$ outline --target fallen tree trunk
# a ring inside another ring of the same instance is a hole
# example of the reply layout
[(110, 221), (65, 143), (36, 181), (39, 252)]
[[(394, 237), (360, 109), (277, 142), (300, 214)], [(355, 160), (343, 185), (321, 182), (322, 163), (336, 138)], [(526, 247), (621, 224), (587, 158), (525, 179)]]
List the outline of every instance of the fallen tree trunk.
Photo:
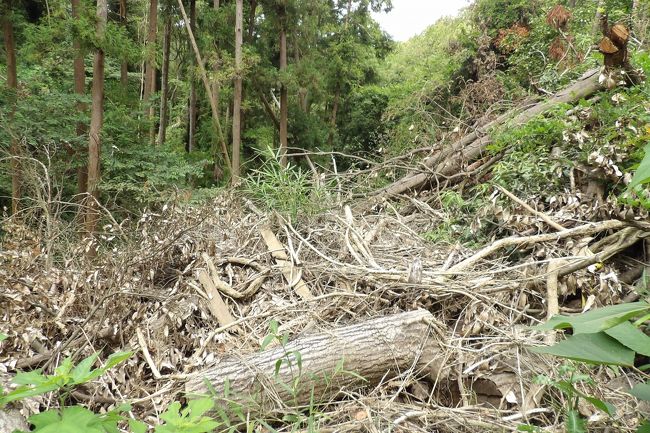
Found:
[(279, 404), (300, 406), (309, 404), (313, 395), (314, 402), (325, 402), (335, 397), (344, 389), (366, 385), (372, 386), (411, 369), (433, 378), (438, 378), (442, 370), (442, 357), (438, 344), (436, 320), (428, 311), (418, 310), (370, 320), (350, 326), (338, 328), (325, 333), (301, 337), (282, 346), (249, 355), (243, 358), (234, 356), (223, 359), (216, 364), (192, 375), (186, 384), (186, 391), (189, 395), (208, 394), (211, 387), (216, 391), (216, 398), (222, 403), (234, 403), (246, 413), (267, 413)]
[(412, 189), (419, 188), (435, 178), (451, 176), (460, 172), (464, 163), (472, 161), (482, 157), (487, 145), (491, 143), (490, 129), (499, 126), (517, 127), (526, 123), (536, 116), (543, 113), (560, 104), (576, 102), (597, 92), (601, 87), (598, 81), (598, 68), (588, 72), (579, 80), (547, 100), (538, 103), (522, 111), (517, 110), (506, 113), (484, 126), (465, 136), (441, 151), (436, 155), (425, 159), (422, 164), (427, 172), (411, 173), (379, 191), (374, 195), (383, 197), (393, 195), (401, 194)]
[(28, 431), (29, 428), (24, 417), (23, 418), (17, 410), (0, 410), (0, 433), (11, 433), (17, 430)]

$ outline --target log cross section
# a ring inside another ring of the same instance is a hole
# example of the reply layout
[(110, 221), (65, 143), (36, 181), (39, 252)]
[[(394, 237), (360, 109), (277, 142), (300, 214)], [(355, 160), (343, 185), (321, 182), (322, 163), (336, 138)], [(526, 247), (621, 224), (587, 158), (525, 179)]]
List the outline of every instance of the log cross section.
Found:
[[(230, 394), (228, 400), (239, 403), (252, 412), (268, 408), (270, 396), (288, 403), (301, 405), (309, 403), (312, 388), (316, 400), (323, 402), (335, 397), (341, 390), (368, 385), (373, 386), (386, 379), (393, 377), (410, 369), (431, 377), (439, 377), (442, 357), (436, 330), (441, 329), (429, 311), (419, 310), (370, 320), (354, 325), (332, 329), (328, 332), (301, 337), (289, 342), (285, 347), (278, 347), (243, 357), (229, 357), (220, 360), (215, 364), (191, 376), (186, 385), (186, 392), (191, 395), (208, 393), (207, 382), (216, 390), (218, 399), (223, 396), (225, 385), (229, 383)], [(296, 377), (300, 377), (299, 384), (291, 392), (279, 384), (293, 384)], [(276, 364), (279, 359), (291, 360), (291, 365), (284, 361), (276, 376)], [(296, 354), (300, 354), (302, 370), (298, 368)]]

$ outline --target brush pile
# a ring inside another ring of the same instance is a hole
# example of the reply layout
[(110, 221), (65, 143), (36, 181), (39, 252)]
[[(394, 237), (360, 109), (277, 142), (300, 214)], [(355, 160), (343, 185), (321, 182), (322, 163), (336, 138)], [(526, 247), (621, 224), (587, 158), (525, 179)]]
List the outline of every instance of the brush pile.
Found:
[[(4, 387), (16, 370), (53, 369), (67, 355), (79, 360), (96, 351), (104, 358), (119, 350), (132, 350), (134, 355), (97, 381), (73, 392), (68, 399), (101, 411), (128, 400), (137, 417), (153, 425), (169, 403), (179, 399), (195, 377), (232, 359), (244, 360), (267, 349), (269, 335), (277, 335), (281, 346), (318, 334), (331, 334), (342, 328), (401, 313), (426, 309), (432, 317), (421, 336), (422, 346), (414, 345), (413, 359), (419, 359), (431, 340), (436, 346), (436, 372), (419, 362), (408, 365), (379, 365), (375, 367), (392, 373), (322, 392), (320, 401), (299, 402), (279, 397), (272, 369), (265, 380), (253, 375), (265, 396), (264, 410), (252, 408), (249, 423), (262, 420), (280, 431), (317, 429), (309, 431), (420, 431), (424, 432), (515, 431), (520, 424), (560, 425), (552, 401), (561, 401), (563, 395), (535, 383), (537, 375), (552, 375), (561, 361), (529, 352), (526, 347), (548, 343), (549, 333), (530, 329), (551, 314), (576, 312), (637, 297), (631, 284), (639, 278), (647, 230), (615, 220), (580, 224), (580, 196), (562, 198), (575, 206), (564, 206), (551, 216), (533, 210), (531, 205), (502, 190), (496, 190), (493, 209), (502, 223), (501, 232), (511, 232), (475, 253), (452, 242), (431, 243), (422, 237), (450, 217), (420, 198), (411, 198), (401, 212), (389, 202), (381, 202), (369, 211), (345, 206), (292, 222), (274, 213), (261, 212), (250, 201), (226, 192), (204, 206), (167, 205), (157, 213), (145, 212), (139, 220), (105, 226), (95, 259), (85, 259), (87, 244), (47, 240), (24, 224), (7, 219), (0, 257), (1, 332), (10, 337), (1, 344), (0, 361)], [(633, 371), (590, 370), (594, 383), (583, 391), (614, 404), (621, 415), (615, 422), (586, 405), (580, 409), (594, 431), (633, 431), (642, 410), (625, 391), (638, 379)], [(44, 396), (28, 399), (20, 409), (25, 416), (58, 404)], [(358, 347), (338, 347), (338, 353), (321, 352), (346, 360)], [(375, 343), (382, 350), (393, 351), (382, 336), (391, 331), (383, 328)], [(344, 370), (361, 370), (363, 366), (343, 362)], [(298, 370), (309, 372), (307, 360)], [(222, 430), (238, 425), (228, 421)]]

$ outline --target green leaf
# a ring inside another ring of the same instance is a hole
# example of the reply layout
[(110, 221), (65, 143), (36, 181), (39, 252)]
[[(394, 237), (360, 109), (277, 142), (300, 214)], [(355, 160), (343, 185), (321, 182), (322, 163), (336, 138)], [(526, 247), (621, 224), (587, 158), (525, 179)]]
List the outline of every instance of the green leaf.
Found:
[(581, 416), (578, 411), (574, 410), (567, 411), (565, 423), (567, 433), (587, 433), (586, 424), (585, 420)]
[(278, 334), (278, 331), (279, 327), (278, 322), (274, 319), (273, 318), (270, 322), (269, 327), (271, 334), (276, 335)]
[(33, 415), (28, 418), (29, 422), (34, 425), (37, 430), (48, 425), (58, 422), (60, 418), (57, 410), (50, 410)]
[(637, 431), (637, 433), (650, 433), (650, 421), (646, 420), (639, 427)]
[(124, 352), (117, 352), (110, 355), (106, 361), (106, 365), (103, 368), (107, 370), (114, 367), (125, 360), (129, 358), (133, 355), (133, 351), (128, 351)]
[(545, 324), (534, 327), (534, 329), (547, 330), (573, 328), (574, 334), (591, 333), (596, 333), (616, 326), (630, 319), (650, 311), (650, 304), (643, 302), (636, 302), (610, 306), (593, 310), (586, 313), (570, 317), (558, 315), (553, 317)]
[(261, 350), (265, 350), (275, 337), (273, 334), (270, 334), (266, 336), (262, 342), (261, 346)]
[(582, 397), (594, 406), (601, 411), (612, 417), (616, 414), (616, 408), (611, 404), (603, 401), (594, 397), (584, 396)]
[(635, 386), (630, 390), (630, 394), (641, 400), (650, 401), (650, 382), (645, 382), (647, 383), (642, 383)]
[(633, 178), (629, 186), (630, 189), (642, 184), (650, 182), (650, 143), (645, 148), (645, 154), (644, 158), (637, 169)]
[(36, 428), (33, 432), (44, 433), (107, 433), (102, 425), (103, 419), (98, 415), (81, 406), (73, 406), (63, 408), (60, 413), (54, 410), (35, 415), (28, 419)]
[(54, 371), (54, 377), (59, 377), (67, 383), (69, 378), (70, 372), (72, 371), (73, 365), (72, 358), (67, 356), (61, 363)]
[(534, 347), (530, 348), (533, 352), (553, 355), (563, 358), (594, 364), (607, 364), (627, 366), (633, 366), (635, 353), (621, 344), (616, 340), (602, 332), (594, 334), (584, 334), (574, 335), (550, 347)]
[(0, 333), (0, 342), (1, 342), (7, 339), (8, 337), (7, 335)]
[(644, 356), (650, 356), (650, 337), (629, 322), (627, 321), (605, 331), (610, 336), (617, 340), (625, 346)]
[(48, 378), (41, 373), (42, 369), (39, 369), (26, 372), (20, 372), (16, 374), (13, 380), (13, 383), (21, 385), (39, 385), (47, 382)]
[(172, 422), (177, 420), (180, 419), (179, 411), (181, 407), (181, 403), (176, 401), (171, 404), (165, 412), (160, 415), (161, 419), (167, 422)]
[(132, 433), (146, 433), (148, 430), (148, 425), (140, 421), (134, 419), (130, 419), (128, 420), (129, 428)]
[(92, 367), (96, 361), (99, 355), (99, 352), (95, 352), (80, 362), (72, 371), (72, 378), (74, 384), (83, 384), (89, 380), (90, 372)]
[(212, 409), (214, 406), (214, 401), (209, 398), (190, 400), (188, 403), (188, 407), (187, 409), (192, 416), (195, 417), (201, 416)]

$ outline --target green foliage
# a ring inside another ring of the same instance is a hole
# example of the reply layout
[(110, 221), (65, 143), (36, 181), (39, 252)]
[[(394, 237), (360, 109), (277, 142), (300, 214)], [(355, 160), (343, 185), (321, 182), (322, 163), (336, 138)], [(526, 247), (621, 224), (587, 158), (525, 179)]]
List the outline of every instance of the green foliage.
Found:
[[(19, 386), (10, 392), (4, 392), (0, 387), (0, 408), (11, 402), (19, 401), (27, 398), (52, 392), (60, 392), (61, 408), (48, 410), (31, 416), (28, 420), (34, 427), (31, 431), (39, 433), (119, 433), (118, 423), (127, 420), (121, 414), (130, 410), (130, 406), (122, 405), (104, 414), (97, 414), (81, 406), (64, 406), (63, 403), (67, 394), (75, 387), (91, 381), (98, 378), (117, 365), (131, 356), (133, 352), (118, 352), (111, 355), (100, 368), (92, 368), (98, 358), (99, 353), (95, 353), (83, 360), (75, 366), (71, 358), (67, 358), (57, 367), (52, 375), (45, 375), (39, 370), (17, 373), (13, 380)], [(143, 433), (143, 429), (139, 431), (134, 429), (134, 433)]]
[[(535, 352), (553, 355), (561, 358), (570, 359), (590, 364), (601, 364), (613, 366), (633, 366), (636, 355), (648, 356), (650, 352), (650, 337), (640, 327), (645, 329), (650, 318), (650, 305), (644, 301), (603, 307), (580, 315), (570, 317), (562, 316), (555, 316), (547, 323), (535, 328), (544, 330), (573, 328), (574, 335), (550, 347), (529, 348)], [(562, 381), (556, 382), (547, 380), (545, 384), (553, 386), (567, 395), (569, 400), (575, 397), (575, 405), (565, 409), (567, 431), (584, 431), (584, 422), (577, 411), (577, 398), (583, 398), (607, 414), (612, 415), (613, 409), (607, 404), (592, 397), (587, 396), (576, 390), (572, 381)], [(650, 382), (635, 385), (629, 393), (642, 400), (650, 401)], [(637, 317), (635, 322), (629, 321)], [(643, 431), (643, 425), (638, 431)]]
[(645, 156), (643, 160), (640, 164), (636, 171), (631, 183), (630, 182), (629, 188), (633, 188), (643, 184), (650, 183), (650, 144), (645, 147)]
[(118, 352), (109, 356), (104, 365), (95, 369), (91, 368), (98, 358), (99, 353), (95, 353), (81, 361), (78, 365), (74, 366), (71, 358), (67, 358), (57, 367), (52, 375), (43, 375), (40, 369), (27, 372), (19, 372), (12, 381), (20, 386), (10, 392), (0, 396), (0, 406), (3, 406), (10, 402), (54, 391), (68, 392), (74, 387), (98, 378), (111, 368), (130, 357), (132, 352)]
[(482, 23), (488, 30), (490, 36), (497, 36), (499, 30), (508, 28), (515, 24), (527, 24), (530, 20), (531, 15), (541, 6), (542, 2), (539, 0), (481, 0), (476, 2), (473, 9), (474, 20)]
[[(579, 374), (575, 366), (569, 364), (565, 364), (558, 369), (558, 379), (554, 379), (548, 376), (541, 375), (536, 378), (537, 383), (554, 388), (560, 392), (565, 396), (565, 407), (563, 408), (565, 429), (566, 433), (587, 433), (586, 420), (581, 415), (579, 409), (579, 403), (581, 399), (589, 403), (604, 413), (611, 417), (615, 416), (616, 410), (612, 405), (599, 399), (589, 395), (578, 389), (579, 384), (581, 388), (585, 385), (594, 385), (593, 381), (588, 375)], [(537, 432), (534, 426), (527, 425), (525, 426), (520, 426), (519, 431)]]
[(604, 331), (626, 322), (632, 318), (644, 315), (650, 311), (650, 304), (643, 302), (630, 303), (620, 304), (596, 309), (580, 315), (570, 317), (561, 315), (555, 316), (545, 324), (541, 325), (535, 328), (542, 330), (563, 329), (572, 328), (575, 334), (592, 333), (596, 333)]
[(382, 92), (387, 98), (387, 104), (383, 118), (384, 122), (391, 122), (388, 132), (390, 147), (386, 150), (389, 155), (398, 154), (404, 150), (427, 145), (437, 140), (440, 130), (456, 126), (449, 124), (449, 112), (456, 113), (458, 108), (451, 107), (448, 102), (451, 90), (454, 86), (454, 76), (471, 57), (473, 49), (463, 46), (460, 42), (471, 29), (471, 24), (463, 17), (441, 19), (420, 35), (400, 44), (386, 59), (380, 67), (380, 75), (382, 82)]
[(483, 207), (486, 202), (486, 198), (484, 193), (478, 187), (472, 197), (465, 198), (458, 192), (451, 190), (442, 191), (439, 196), (439, 206), (444, 211), (445, 218), (438, 223), (436, 227), (422, 234), (422, 237), (426, 240), (435, 243), (446, 243), (455, 244), (459, 242), (467, 246), (471, 246), (479, 244), (483, 241), (483, 234), (473, 227), (472, 220), (477, 211)]
[(344, 110), (341, 114), (341, 124), (339, 131), (342, 144), (342, 150), (347, 153), (359, 156), (377, 156), (388, 128), (383, 119), (384, 114), (388, 106), (389, 98), (384, 89), (375, 85), (355, 88), (349, 95)]
[(181, 404), (177, 402), (172, 403), (165, 412), (159, 416), (166, 423), (155, 427), (155, 433), (207, 433), (212, 431), (218, 427), (219, 423), (205, 414), (214, 408), (214, 400), (210, 398), (204, 398), (202, 399), (192, 400), (188, 401), (187, 407), (181, 409)]
[(269, 147), (264, 156), (266, 160), (260, 169), (252, 170), (250, 175), (244, 181), (244, 192), (257, 206), (271, 211), (275, 211), (294, 220), (300, 216), (313, 216), (326, 209), (327, 198), (330, 194), (324, 186), (315, 186), (310, 174), (298, 167), (290, 166), (285, 169), (280, 164), (279, 154), (275, 154)]
[(601, 333), (594, 333), (573, 335), (551, 347), (542, 347), (530, 348), (534, 352), (552, 355), (559, 357), (588, 363), (627, 366), (632, 366), (634, 362), (635, 351), (626, 348), (625, 346), (615, 339), (603, 332)]
[(27, 419), (35, 427), (31, 432), (44, 433), (119, 433), (120, 430), (117, 424), (126, 419), (121, 414), (130, 409), (129, 405), (125, 405), (104, 414), (97, 414), (81, 406), (74, 406), (64, 407), (60, 410), (53, 409), (33, 415)]

